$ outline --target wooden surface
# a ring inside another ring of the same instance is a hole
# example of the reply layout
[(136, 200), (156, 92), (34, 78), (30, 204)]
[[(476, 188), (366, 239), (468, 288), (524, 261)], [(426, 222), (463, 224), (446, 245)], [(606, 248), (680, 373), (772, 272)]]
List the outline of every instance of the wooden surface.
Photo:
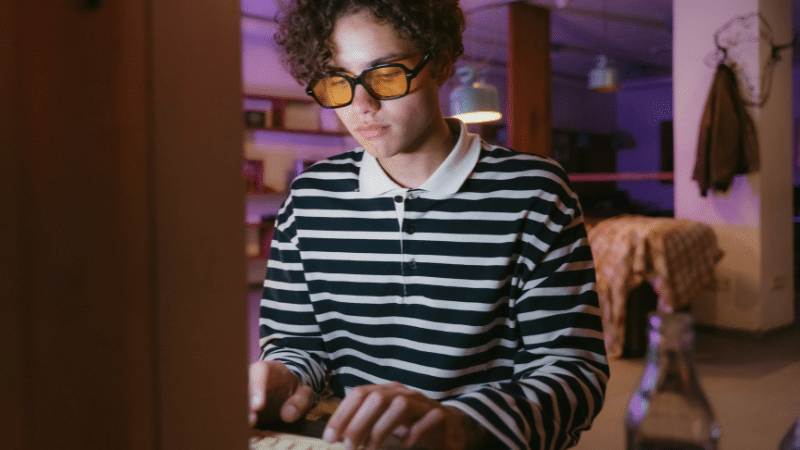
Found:
[(549, 10), (520, 1), (509, 4), (509, 49), (507, 74), (508, 92), (507, 109), (508, 145), (515, 150), (547, 156), (551, 153), (550, 47), (550, 17)]
[(247, 445), (246, 317), (242, 217), (244, 206), (241, 175), (242, 142), (239, 5), (200, 0), (189, 3), (122, 0), (113, 2), (58, 1), (46, 6), (27, 2), (2, 2), (0, 9), (0, 92), (1, 211), (0, 232), (0, 340), (4, 347), (0, 354), (0, 417), (3, 449), (244, 449)]

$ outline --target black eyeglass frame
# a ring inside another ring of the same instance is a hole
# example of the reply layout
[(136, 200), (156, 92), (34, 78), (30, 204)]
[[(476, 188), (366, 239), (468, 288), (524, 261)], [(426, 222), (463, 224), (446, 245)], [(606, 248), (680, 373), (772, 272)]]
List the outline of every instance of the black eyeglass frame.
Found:
[[(329, 106), (323, 105), (314, 93), (313, 88), (320, 80), (313, 81), (306, 89), (306, 93), (313, 98), (322, 107), (328, 109), (334, 109), (344, 107), (351, 104), (355, 95), (355, 89), (358, 84), (362, 85), (367, 93), (374, 98), (380, 100), (389, 100), (401, 98), (409, 94), (411, 82), (424, 68), (432, 58), (432, 53), (428, 53), (413, 69), (409, 69), (404, 65), (400, 63), (390, 63), (377, 65), (366, 69), (359, 75), (355, 77), (340, 73), (334, 75), (346, 79), (351, 87), (351, 97), (349, 101), (341, 105), (335, 106)], [(406, 76), (406, 88), (404, 93), (396, 96), (388, 97), (377, 97), (364, 82), (364, 76), (370, 72), (379, 69), (387, 68), (388, 67), (396, 67), (402, 69)]]

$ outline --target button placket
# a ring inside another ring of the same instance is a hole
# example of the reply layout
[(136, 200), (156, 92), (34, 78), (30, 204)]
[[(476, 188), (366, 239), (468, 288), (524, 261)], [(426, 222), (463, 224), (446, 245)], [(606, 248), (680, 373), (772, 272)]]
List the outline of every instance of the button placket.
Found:
[[(417, 248), (418, 244), (424, 248), (424, 243), (417, 243), (415, 238), (417, 231), (417, 225), (424, 215), (419, 209), (420, 191), (412, 190), (406, 193), (405, 202), (405, 212), (402, 229), (404, 240), (403, 254), (405, 262), (404, 272), (407, 276), (416, 277), (424, 274), (422, 267), (417, 259), (421, 252), (426, 253), (423, 249)], [(406, 287), (407, 280), (404, 279), (404, 292), (408, 295), (413, 295), (415, 294), (413, 285)]]
[(406, 283), (405, 278), (408, 274), (407, 272), (411, 269), (408, 264), (408, 260), (406, 254), (406, 245), (405, 241), (406, 237), (405, 229), (404, 225), (406, 212), (406, 199), (408, 194), (407, 190), (392, 196), (398, 221), (398, 238), (400, 242), (400, 272), (402, 276), (403, 290), (403, 297), (407, 297)]

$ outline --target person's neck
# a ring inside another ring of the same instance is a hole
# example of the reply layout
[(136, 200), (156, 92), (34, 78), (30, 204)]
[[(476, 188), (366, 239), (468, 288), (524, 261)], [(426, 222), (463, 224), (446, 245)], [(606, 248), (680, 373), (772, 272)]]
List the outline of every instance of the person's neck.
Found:
[(380, 165), (390, 178), (402, 187), (409, 188), (416, 188), (423, 184), (436, 170), (444, 161), (455, 146), (457, 139), (443, 118), (434, 124), (429, 133), (424, 135), (423, 140), (413, 147), (390, 158), (377, 160)]

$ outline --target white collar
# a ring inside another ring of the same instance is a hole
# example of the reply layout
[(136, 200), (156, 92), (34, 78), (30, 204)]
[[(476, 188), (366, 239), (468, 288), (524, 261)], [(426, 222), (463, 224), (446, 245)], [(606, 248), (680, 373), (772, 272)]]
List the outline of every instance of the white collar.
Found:
[[(459, 131), (457, 142), (446, 158), (435, 171), (418, 189), (440, 194), (448, 195), (456, 193), (471, 173), (478, 161), (481, 146), (479, 136), (468, 132), (465, 124), (456, 119), (449, 118), (445, 119), (450, 128)], [(381, 167), (376, 159), (364, 150), (359, 177), (359, 191), (367, 197), (375, 197), (397, 189), (404, 189), (390, 178)]]

